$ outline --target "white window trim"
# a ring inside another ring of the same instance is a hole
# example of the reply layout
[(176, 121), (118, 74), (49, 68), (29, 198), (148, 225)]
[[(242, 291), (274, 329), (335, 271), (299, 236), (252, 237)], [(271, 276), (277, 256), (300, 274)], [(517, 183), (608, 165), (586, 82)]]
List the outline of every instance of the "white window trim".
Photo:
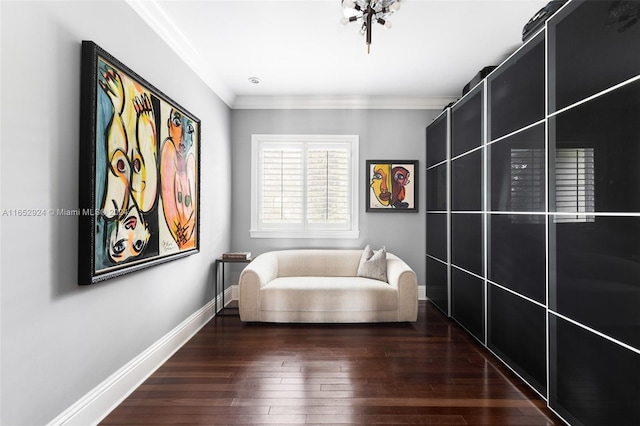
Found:
[[(298, 238), (321, 239), (359, 239), (359, 200), (360, 196), (359, 179), (359, 135), (298, 135), (252, 134), (251, 171), (251, 219), (250, 238)], [(259, 152), (261, 143), (349, 143), (351, 147), (351, 157), (350, 161), (351, 173), (351, 229), (347, 230), (313, 229), (260, 229), (258, 217), (259, 190)]]

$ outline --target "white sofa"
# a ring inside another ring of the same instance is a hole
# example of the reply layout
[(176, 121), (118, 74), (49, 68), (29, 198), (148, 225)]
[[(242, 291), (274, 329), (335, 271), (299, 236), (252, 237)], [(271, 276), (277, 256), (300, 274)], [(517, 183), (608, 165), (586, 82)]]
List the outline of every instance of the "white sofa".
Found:
[(387, 282), (357, 276), (363, 250), (321, 249), (294, 250), (272, 251), (257, 256), (241, 273), (239, 280), (239, 310), (241, 320), (246, 322), (345, 323), (374, 322), (411, 322), (417, 320), (418, 302), (417, 274), (403, 261), (391, 253), (386, 254), (386, 268)]

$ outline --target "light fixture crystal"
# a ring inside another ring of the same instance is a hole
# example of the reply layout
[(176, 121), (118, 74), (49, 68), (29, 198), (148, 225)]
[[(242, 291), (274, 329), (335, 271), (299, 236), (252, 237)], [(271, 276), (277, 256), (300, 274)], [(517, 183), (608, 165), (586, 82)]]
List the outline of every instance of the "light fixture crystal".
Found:
[(358, 21), (362, 22), (360, 31), (362, 35), (366, 35), (367, 52), (370, 53), (370, 48), (372, 37), (372, 23), (376, 22), (384, 26), (388, 29), (391, 28), (391, 23), (388, 19), (393, 13), (399, 10), (400, 6), (400, 0), (341, 0), (342, 10), (344, 16), (341, 20), (342, 25), (346, 25), (350, 22)]

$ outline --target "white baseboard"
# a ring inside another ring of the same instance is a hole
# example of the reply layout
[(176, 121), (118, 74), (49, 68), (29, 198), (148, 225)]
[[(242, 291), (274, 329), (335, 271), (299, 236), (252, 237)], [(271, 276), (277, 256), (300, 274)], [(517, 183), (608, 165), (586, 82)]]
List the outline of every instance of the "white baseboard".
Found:
[(230, 292), (231, 296), (231, 300), (238, 300), (239, 296), (239, 289), (238, 285), (234, 285), (230, 286), (225, 293), (225, 300), (226, 300), (228, 292)]
[(50, 422), (48, 426), (96, 425), (102, 420), (141, 384), (210, 320), (214, 315), (214, 301), (212, 300), (143, 352), (125, 365)]
[(420, 286), (419, 284), (418, 289), (418, 300), (429, 300), (427, 299), (426, 290), (426, 286)]

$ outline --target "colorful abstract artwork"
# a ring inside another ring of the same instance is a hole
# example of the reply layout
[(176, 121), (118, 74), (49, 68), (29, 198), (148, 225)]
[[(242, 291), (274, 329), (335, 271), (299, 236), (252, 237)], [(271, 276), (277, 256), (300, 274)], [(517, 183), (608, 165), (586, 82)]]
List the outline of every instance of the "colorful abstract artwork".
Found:
[(84, 40), (82, 54), (80, 170), (79, 284), (90, 284), (198, 252), (199, 248), (199, 177), (200, 121), (94, 43)]
[(404, 161), (376, 160), (366, 160), (366, 212), (418, 212), (418, 160)]

